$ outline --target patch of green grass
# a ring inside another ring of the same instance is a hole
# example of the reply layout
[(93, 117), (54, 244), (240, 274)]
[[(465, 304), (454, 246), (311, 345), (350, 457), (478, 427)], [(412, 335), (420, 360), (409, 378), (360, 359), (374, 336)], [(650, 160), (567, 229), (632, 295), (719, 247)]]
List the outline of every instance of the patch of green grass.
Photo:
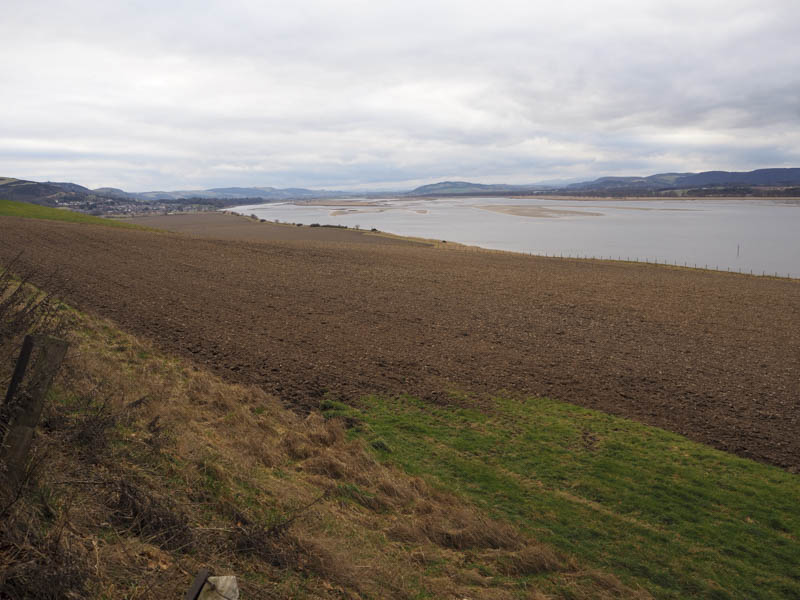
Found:
[(370, 501), (375, 498), (375, 494), (369, 492), (352, 483), (339, 483), (335, 489), (335, 493), (342, 501), (350, 501), (369, 507), (370, 505)]
[(27, 203), (0, 199), (0, 216), (9, 216), (31, 218), (100, 225), (137, 229), (147, 229), (140, 226), (118, 220), (98, 217), (64, 209), (53, 208)]
[(359, 409), (336, 404), (327, 405), (328, 413), (355, 419), (360, 423), (350, 434), (364, 438), (379, 457), (473, 500), (495, 516), (511, 520), (541, 539), (592, 565), (614, 572), (629, 584), (639, 584), (658, 598), (800, 598), (800, 478), (779, 469), (746, 460), (689, 441), (678, 435), (605, 414), (546, 399), (497, 399), (492, 410), (483, 411), (431, 405), (414, 398), (366, 398)]

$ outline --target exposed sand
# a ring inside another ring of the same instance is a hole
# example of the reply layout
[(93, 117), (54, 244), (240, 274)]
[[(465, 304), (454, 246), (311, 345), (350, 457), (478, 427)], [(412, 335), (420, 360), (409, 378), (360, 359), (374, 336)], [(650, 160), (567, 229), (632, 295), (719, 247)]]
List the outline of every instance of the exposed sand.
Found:
[(352, 201), (346, 200), (311, 200), (307, 201), (297, 200), (289, 203), (300, 206), (337, 207), (360, 206), (381, 206), (385, 204), (386, 200), (357, 200)]
[(690, 212), (703, 210), (705, 209), (689, 208), (675, 208), (653, 207), (622, 206), (610, 206), (606, 207), (600, 206), (591, 206), (590, 204), (589, 208), (624, 210), (637, 211), (646, 211), (673, 212), (671, 211), (680, 212)]
[(509, 215), (518, 216), (540, 218), (554, 218), (570, 216), (603, 216), (603, 213), (584, 211), (557, 209), (541, 206), (515, 205), (480, 205), (475, 207), (477, 208)]
[(357, 214), (372, 214), (377, 213), (384, 212), (388, 209), (382, 208), (378, 208), (374, 209), (342, 209), (331, 211), (329, 215), (333, 216), (352, 215)]

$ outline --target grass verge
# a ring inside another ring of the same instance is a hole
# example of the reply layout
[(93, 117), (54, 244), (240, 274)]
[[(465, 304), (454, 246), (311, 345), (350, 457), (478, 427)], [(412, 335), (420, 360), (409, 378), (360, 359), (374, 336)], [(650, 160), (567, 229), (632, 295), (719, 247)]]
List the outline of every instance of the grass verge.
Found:
[(326, 414), (348, 419), (351, 437), (366, 440), (381, 460), (477, 504), (495, 518), (507, 520), (541, 540), (587, 564), (612, 572), (631, 585), (640, 585), (658, 598), (800, 598), (800, 510), (800, 478), (779, 469), (742, 459), (686, 440), (681, 436), (605, 414), (546, 399), (496, 399), (491, 410), (432, 405), (410, 397), (397, 399), (367, 398), (358, 409), (331, 402), (325, 404)]
[(7, 216), (53, 220), (74, 223), (80, 223), (138, 229), (147, 229), (140, 226), (113, 219), (103, 218), (69, 210), (48, 207), (22, 202), (18, 202), (0, 199), (0, 216)]

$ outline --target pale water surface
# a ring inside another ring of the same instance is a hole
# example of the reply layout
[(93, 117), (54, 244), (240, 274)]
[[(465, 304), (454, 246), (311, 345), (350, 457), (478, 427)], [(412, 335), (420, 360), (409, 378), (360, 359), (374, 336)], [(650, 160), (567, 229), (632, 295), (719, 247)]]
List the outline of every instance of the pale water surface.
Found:
[[(452, 199), (400, 199), (372, 201), (376, 206), (314, 206), (279, 203), (236, 207), (236, 212), (274, 221), (309, 224), (314, 223), (376, 229), (395, 234), (452, 241), (489, 248), (537, 254), (598, 257), (665, 262), (716, 269), (800, 277), (800, 203), (796, 200), (766, 199), (640, 200), (566, 200), (475, 197)], [(522, 216), (497, 212), (482, 207), (506, 210), (509, 205), (534, 216)]]

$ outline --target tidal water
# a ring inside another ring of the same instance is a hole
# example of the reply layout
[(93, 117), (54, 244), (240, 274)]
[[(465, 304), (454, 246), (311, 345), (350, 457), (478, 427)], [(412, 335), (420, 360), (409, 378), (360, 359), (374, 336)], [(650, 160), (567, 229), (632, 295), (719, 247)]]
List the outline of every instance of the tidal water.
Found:
[(488, 248), (538, 254), (604, 258), (658, 262), (758, 274), (800, 277), (800, 202), (796, 200), (768, 199), (631, 200), (483, 198), (405, 199), (375, 200), (373, 206), (317, 206), (277, 203), (236, 207), (233, 211), (269, 220), (309, 225), (313, 223), (375, 229), (395, 234), (451, 241)]

